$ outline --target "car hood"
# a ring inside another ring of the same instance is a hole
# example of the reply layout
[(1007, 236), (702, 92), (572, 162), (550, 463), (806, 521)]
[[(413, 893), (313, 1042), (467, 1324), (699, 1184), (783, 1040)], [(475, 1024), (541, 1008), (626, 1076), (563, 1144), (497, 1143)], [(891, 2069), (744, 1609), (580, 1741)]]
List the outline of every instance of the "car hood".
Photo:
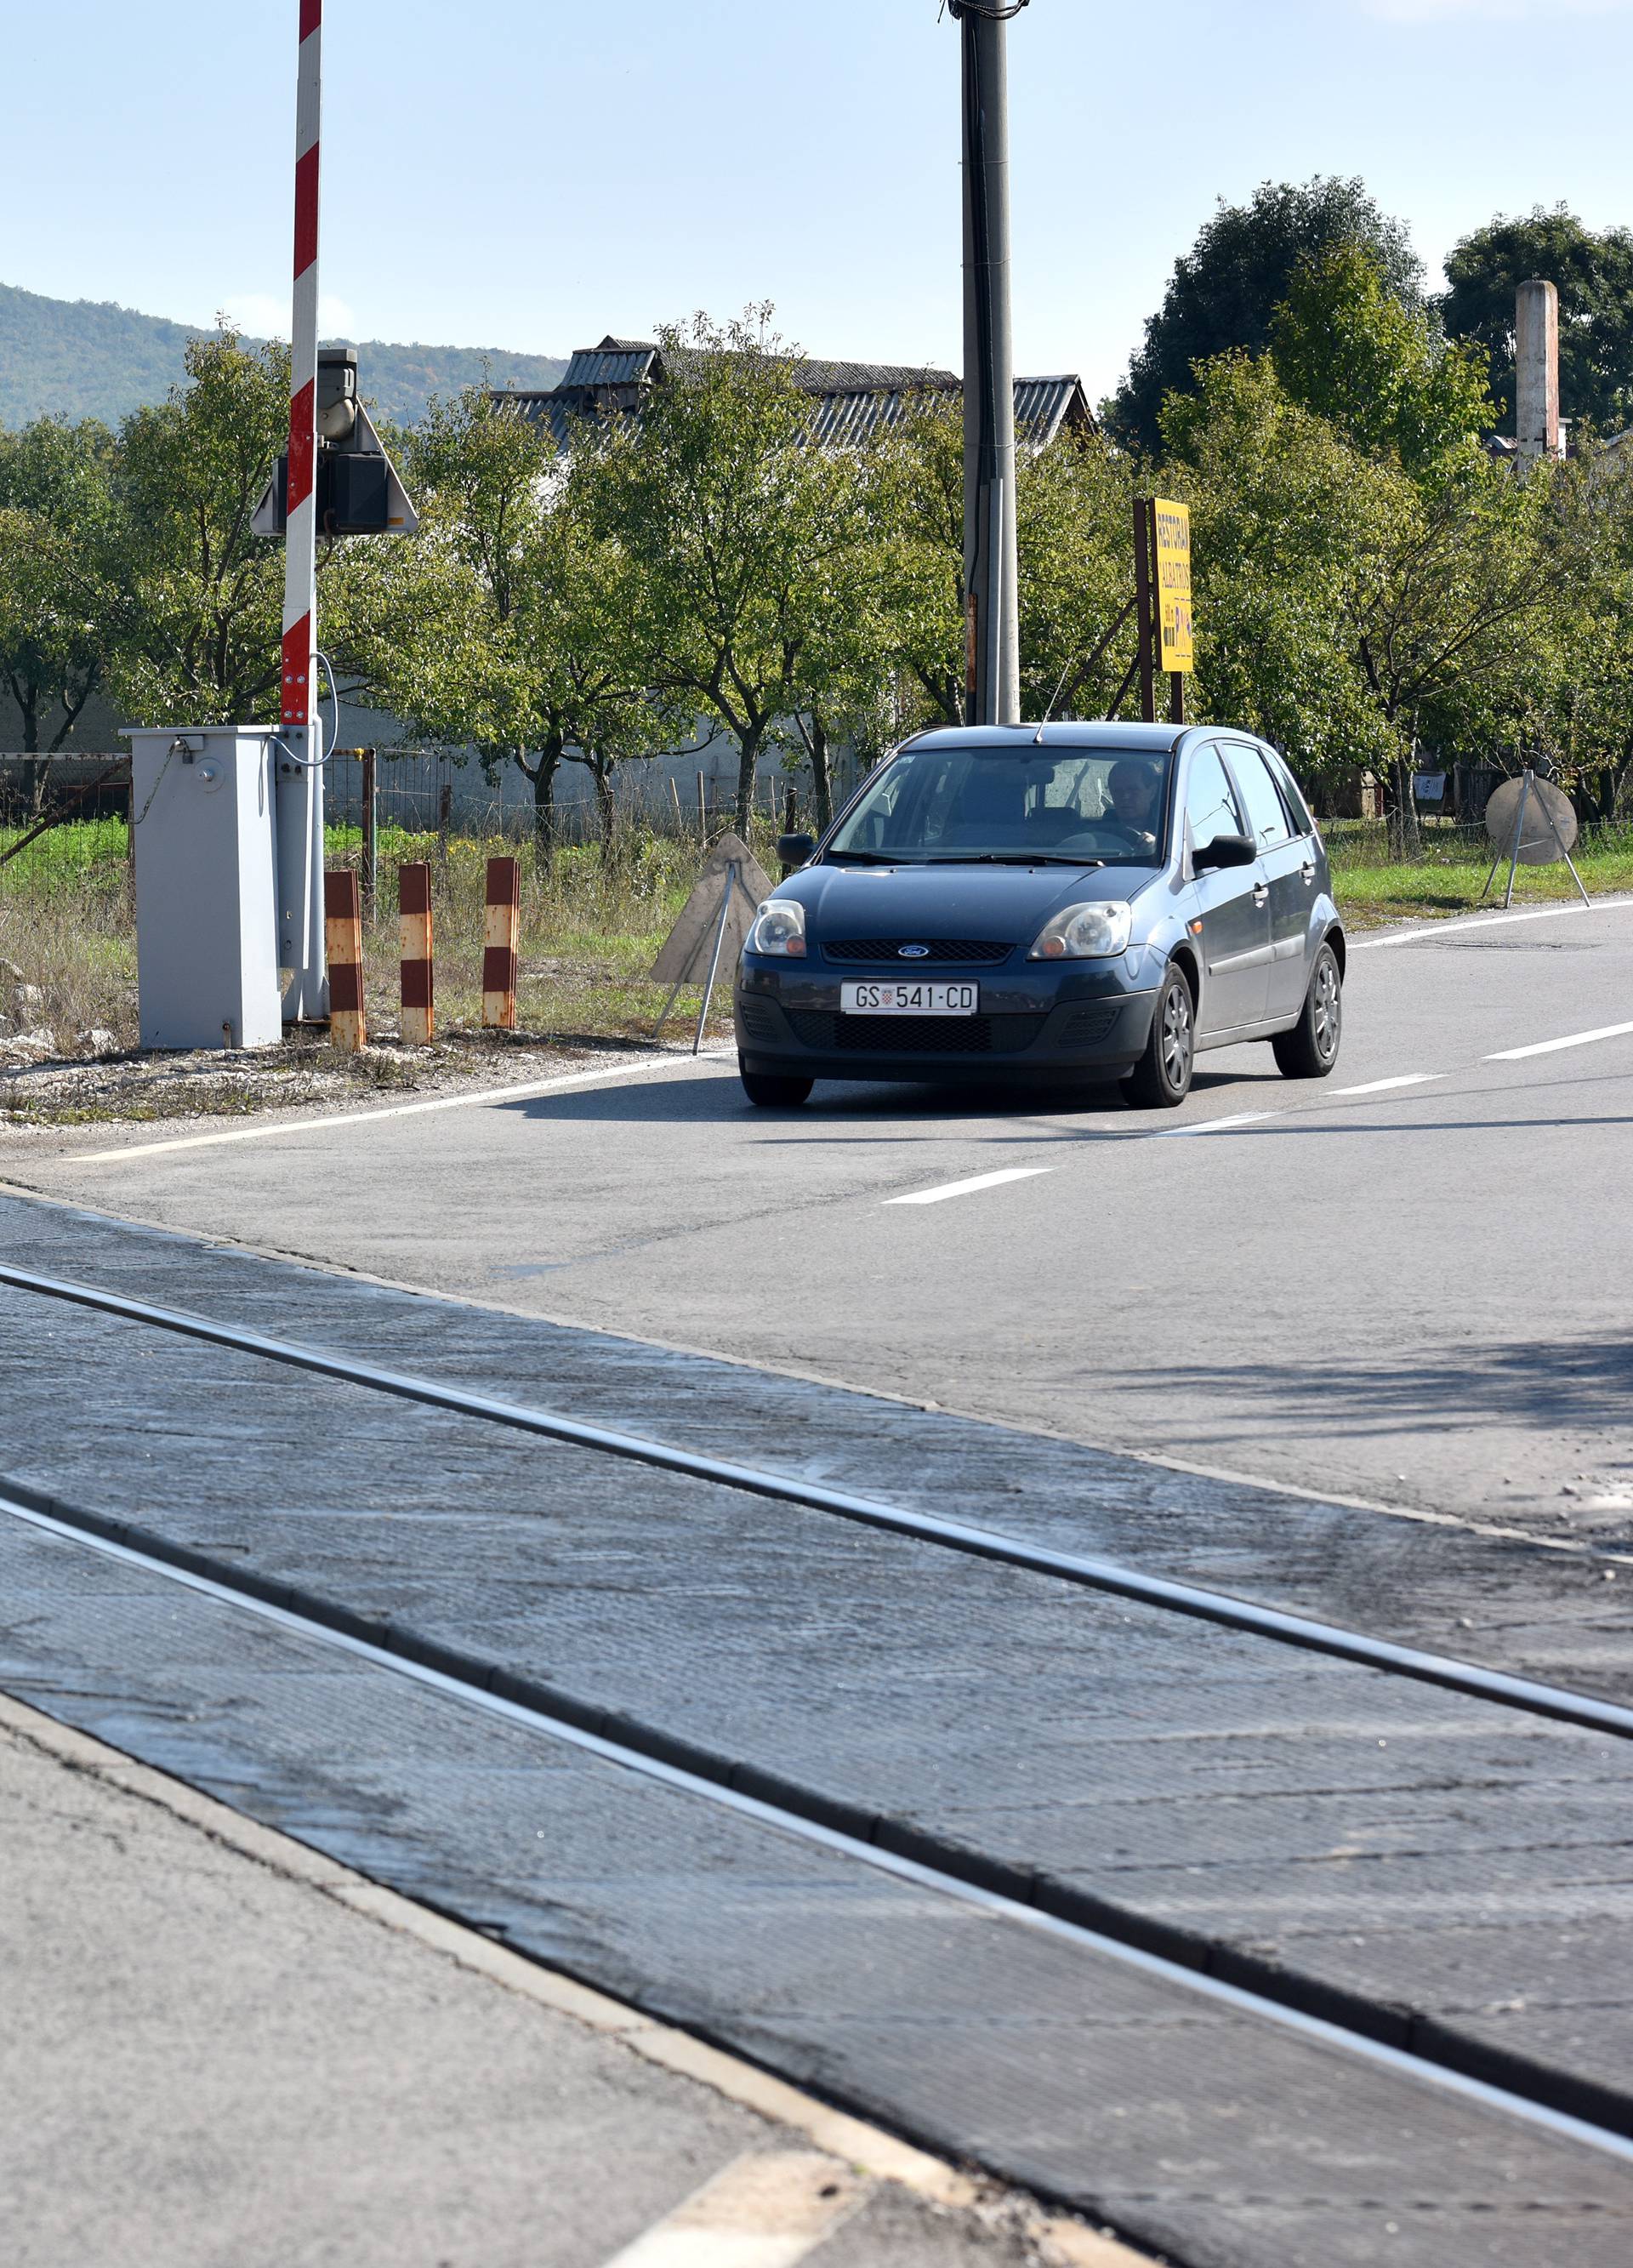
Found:
[(777, 887), (776, 896), (795, 899), (805, 906), (811, 940), (872, 938), (917, 939), (954, 938), (1029, 946), (1050, 916), (1064, 906), (1096, 899), (1112, 902), (1130, 899), (1153, 881), (1160, 869), (1151, 865), (1074, 869), (1053, 865), (1033, 867), (951, 864), (935, 866), (854, 867), (819, 865), (801, 870)]

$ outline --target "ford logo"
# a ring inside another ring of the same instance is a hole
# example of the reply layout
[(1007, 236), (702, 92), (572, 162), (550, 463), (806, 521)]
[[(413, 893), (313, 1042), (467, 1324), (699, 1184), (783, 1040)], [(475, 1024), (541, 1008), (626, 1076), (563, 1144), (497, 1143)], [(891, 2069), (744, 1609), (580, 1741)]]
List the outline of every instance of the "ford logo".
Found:
[(920, 943), (903, 944), (898, 947), (898, 956), (902, 958), (921, 959), (929, 957), (931, 948), (927, 945)]

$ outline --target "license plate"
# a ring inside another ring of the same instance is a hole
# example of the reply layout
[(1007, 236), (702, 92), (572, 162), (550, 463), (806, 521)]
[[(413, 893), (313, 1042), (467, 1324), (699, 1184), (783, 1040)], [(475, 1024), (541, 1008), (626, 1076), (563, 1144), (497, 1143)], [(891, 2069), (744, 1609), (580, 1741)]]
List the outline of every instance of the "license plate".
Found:
[(978, 1012), (978, 984), (904, 981), (848, 983), (842, 985), (841, 1009), (847, 1013), (970, 1016)]

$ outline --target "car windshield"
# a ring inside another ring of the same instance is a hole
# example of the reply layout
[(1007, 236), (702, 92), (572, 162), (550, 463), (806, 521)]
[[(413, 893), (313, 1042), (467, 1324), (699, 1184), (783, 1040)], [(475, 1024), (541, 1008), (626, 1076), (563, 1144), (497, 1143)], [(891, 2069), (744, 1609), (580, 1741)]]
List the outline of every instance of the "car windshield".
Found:
[(1160, 856), (1165, 836), (1169, 754), (1102, 747), (964, 744), (908, 747), (883, 770), (842, 825), (824, 855), (843, 862), (1147, 865)]

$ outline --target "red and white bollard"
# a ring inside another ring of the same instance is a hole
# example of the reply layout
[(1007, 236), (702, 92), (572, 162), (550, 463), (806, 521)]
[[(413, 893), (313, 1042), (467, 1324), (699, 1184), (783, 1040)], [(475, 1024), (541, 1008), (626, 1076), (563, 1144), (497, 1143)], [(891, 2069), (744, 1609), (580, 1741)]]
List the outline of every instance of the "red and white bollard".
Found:
[(485, 1028), (516, 1029), (519, 921), (519, 861), (514, 858), (495, 858), (487, 863), (485, 928), (482, 984), (482, 1024)]
[(325, 877), (325, 910), (330, 998), (329, 1034), (331, 1044), (346, 1052), (363, 1052), (366, 1045), (359, 875), (353, 868), (330, 872)]
[(401, 1031), (406, 1044), (429, 1045), (434, 1037), (431, 868), (428, 862), (411, 862), (399, 868), (399, 908), (401, 971)]

